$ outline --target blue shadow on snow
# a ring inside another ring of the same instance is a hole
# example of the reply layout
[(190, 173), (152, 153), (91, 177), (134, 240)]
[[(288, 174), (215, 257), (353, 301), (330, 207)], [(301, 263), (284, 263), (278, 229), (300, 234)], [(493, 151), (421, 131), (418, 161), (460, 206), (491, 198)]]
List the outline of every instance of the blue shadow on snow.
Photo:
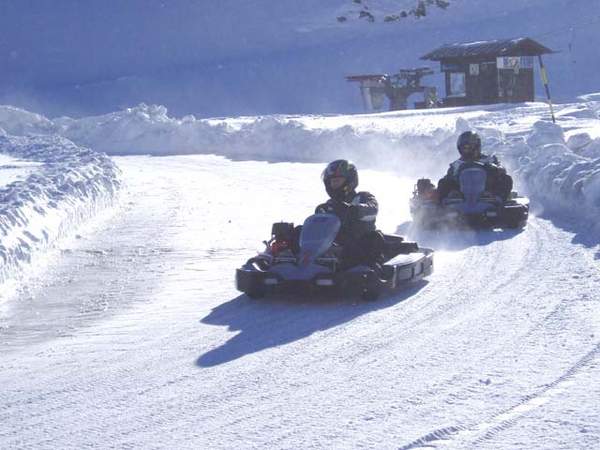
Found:
[(303, 297), (275, 296), (255, 301), (243, 294), (230, 301), (220, 305), (201, 321), (205, 324), (221, 326), (228, 326), (229, 330), (241, 330), (238, 334), (219, 347), (209, 350), (197, 359), (196, 365), (200, 367), (210, 367), (219, 365), (259, 351), (293, 342), (311, 335), (315, 332), (329, 329), (350, 321), (366, 313), (390, 307), (418, 293), (429, 282), (422, 280), (400, 291), (384, 295), (378, 300), (373, 302), (355, 301), (338, 298), (323, 298), (307, 300)]

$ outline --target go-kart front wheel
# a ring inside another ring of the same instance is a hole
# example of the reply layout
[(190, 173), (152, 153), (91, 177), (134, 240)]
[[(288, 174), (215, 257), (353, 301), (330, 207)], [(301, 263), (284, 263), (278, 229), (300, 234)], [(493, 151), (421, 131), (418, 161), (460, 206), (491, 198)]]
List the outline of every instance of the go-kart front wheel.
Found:
[(370, 288), (372, 289), (366, 289), (362, 292), (361, 297), (364, 301), (375, 301), (378, 299), (380, 294), (380, 290), (378, 289)]

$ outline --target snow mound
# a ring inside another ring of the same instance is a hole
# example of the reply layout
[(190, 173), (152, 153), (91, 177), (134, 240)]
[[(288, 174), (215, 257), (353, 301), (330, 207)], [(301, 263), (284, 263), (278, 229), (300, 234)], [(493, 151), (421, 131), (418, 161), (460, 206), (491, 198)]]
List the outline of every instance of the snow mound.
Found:
[(106, 206), (112, 203), (120, 185), (118, 168), (107, 156), (79, 146), (59, 136), (11, 136), (4, 133), (0, 138), (0, 152), (15, 158), (42, 163), (35, 172), (30, 174), (23, 180), (14, 181), (0, 189), (0, 283), (12, 277), (39, 252), (51, 246), (57, 239), (74, 232), (75, 228)]
[[(193, 115), (178, 119), (169, 117), (166, 107), (142, 104), (136, 107), (105, 115), (76, 120), (63, 118), (54, 122), (62, 135), (80, 144), (112, 154), (151, 154), (155, 155), (201, 153), (219, 154), (234, 159), (255, 159), (271, 161), (325, 162), (337, 158), (351, 159), (364, 168), (390, 170), (415, 179), (425, 176), (435, 179), (446, 171), (448, 163), (456, 158), (456, 140), (459, 134), (467, 130), (474, 130), (481, 134), (485, 153), (496, 153), (516, 179), (516, 187), (549, 210), (572, 210), (574, 205), (586, 205), (591, 212), (599, 206), (600, 194), (597, 178), (599, 169), (600, 141), (583, 132), (572, 132), (567, 142), (563, 127), (547, 121), (537, 120), (523, 133), (511, 133), (510, 128), (503, 131), (492, 121), (474, 127), (466, 111), (445, 112), (445, 117), (421, 117), (417, 111), (413, 115), (341, 116), (268, 116), (213, 119), (196, 119)], [(588, 118), (592, 103), (562, 107), (565, 123), (572, 124), (576, 115)], [(453, 126), (448, 126), (449, 117), (455, 117)], [(425, 122), (430, 124), (425, 130), (421, 124)]]
[(44, 135), (56, 133), (57, 128), (53, 122), (41, 115), (29, 112), (22, 109), (11, 106), (4, 105), (0, 105), (0, 127), (8, 134), (20, 136), (31, 134), (37, 134)]
[(600, 102), (600, 92), (596, 93), (592, 93), (584, 95), (582, 95), (576, 98), (585, 102)]
[(449, 145), (454, 149), (454, 143), (444, 144), (449, 136), (454, 136), (454, 132), (443, 127), (435, 127), (423, 133), (415, 130), (401, 131), (374, 129), (371, 122), (360, 126), (343, 116), (332, 125), (315, 125), (321, 118), (315, 118), (313, 124), (310, 117), (271, 116), (231, 119), (197, 119), (193, 116), (186, 116), (181, 119), (169, 117), (164, 106), (142, 104), (136, 107), (105, 115), (74, 120), (65, 118), (55, 121), (62, 135), (79, 144), (113, 155), (149, 154), (154, 155), (183, 154), (218, 154), (234, 159), (255, 159), (273, 161), (324, 162), (339, 158), (350, 158), (364, 167), (394, 169), (406, 171), (410, 161), (420, 167), (429, 167), (431, 159), (422, 156), (434, 148), (438, 152)]
[(514, 175), (518, 177), (520, 184), (525, 186), (529, 194), (547, 209), (553, 211), (565, 211), (591, 217), (596, 216), (600, 211), (600, 140), (593, 140), (584, 134), (574, 135), (566, 143), (562, 127), (548, 122), (539, 121), (534, 124), (532, 132), (524, 141), (513, 143), (504, 151), (515, 169)]
[[(36, 115), (20, 114), (21, 130), (34, 130), (38, 133), (58, 133), (76, 144), (113, 155), (149, 154), (154, 155), (189, 154), (216, 154), (235, 159), (324, 163), (333, 159), (345, 158), (354, 160), (360, 167), (392, 171), (411, 178), (430, 177), (435, 180), (445, 172), (449, 163), (457, 157), (456, 140), (459, 134), (467, 130), (474, 130), (481, 134), (485, 153), (496, 153), (515, 179), (517, 189), (548, 210), (562, 211), (585, 210), (595, 215), (600, 203), (600, 189), (598, 179), (600, 168), (600, 139), (596, 137), (597, 119), (589, 118), (595, 102), (560, 107), (562, 123), (568, 128), (543, 120), (535, 121), (536, 105), (530, 107), (534, 114), (532, 120), (526, 117), (527, 110), (493, 109), (489, 111), (462, 109), (426, 112), (422, 111), (352, 116), (269, 116), (203, 119), (187, 116), (179, 119), (170, 117), (165, 106), (143, 104), (110, 114), (79, 119), (61, 118), (50, 122)], [(493, 117), (512, 117), (518, 120), (522, 115), (527, 125), (501, 128)], [(18, 130), (17, 121), (3, 120), (11, 130)], [(108, 170), (105, 162), (98, 167)], [(485, 114), (492, 114), (490, 121)], [(111, 189), (112, 181), (106, 181)]]

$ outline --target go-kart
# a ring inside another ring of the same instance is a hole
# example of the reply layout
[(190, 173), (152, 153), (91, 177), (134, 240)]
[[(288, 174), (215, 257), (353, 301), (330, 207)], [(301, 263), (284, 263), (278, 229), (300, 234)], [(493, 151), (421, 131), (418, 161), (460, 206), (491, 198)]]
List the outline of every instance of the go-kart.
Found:
[(236, 288), (252, 298), (259, 298), (273, 292), (311, 293), (324, 292), (335, 292), (347, 295), (357, 295), (366, 300), (375, 300), (382, 291), (399, 289), (432, 273), (433, 269), (433, 249), (421, 248), (414, 242), (405, 242), (401, 236), (385, 234), (381, 233), (384, 263), (370, 266), (361, 264), (350, 267), (346, 267), (342, 258), (343, 248), (334, 241), (341, 227), (340, 219), (334, 214), (328, 213), (320, 213), (309, 216), (305, 221), (298, 237), (297, 230), (292, 223), (281, 222), (273, 224), (270, 241), (263, 241), (267, 249), (250, 259), (236, 271)]
[(446, 198), (439, 200), (436, 189), (429, 179), (424, 178), (418, 180), (410, 202), (410, 209), (413, 221), (418, 227), (427, 229), (445, 227), (496, 228), (521, 228), (526, 225), (529, 213), (529, 199), (521, 196), (514, 192), (505, 200), (486, 191), (487, 174), (482, 164), (470, 163), (463, 166), (458, 176), (460, 190), (451, 192)]

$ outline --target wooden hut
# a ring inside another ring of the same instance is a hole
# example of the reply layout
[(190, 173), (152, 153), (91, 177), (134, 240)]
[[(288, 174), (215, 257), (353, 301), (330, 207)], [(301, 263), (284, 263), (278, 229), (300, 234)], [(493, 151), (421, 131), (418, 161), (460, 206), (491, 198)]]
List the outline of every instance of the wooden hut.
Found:
[(529, 38), (515, 38), (517, 39), (483, 41), (445, 45), (421, 57), (424, 60), (440, 61), (441, 71), (445, 73), (445, 82), (446, 96), (443, 100), (443, 106), (458, 106), (484, 104), (534, 101), (534, 57), (538, 56), (541, 62), (541, 55), (554, 52), (552, 50)]

